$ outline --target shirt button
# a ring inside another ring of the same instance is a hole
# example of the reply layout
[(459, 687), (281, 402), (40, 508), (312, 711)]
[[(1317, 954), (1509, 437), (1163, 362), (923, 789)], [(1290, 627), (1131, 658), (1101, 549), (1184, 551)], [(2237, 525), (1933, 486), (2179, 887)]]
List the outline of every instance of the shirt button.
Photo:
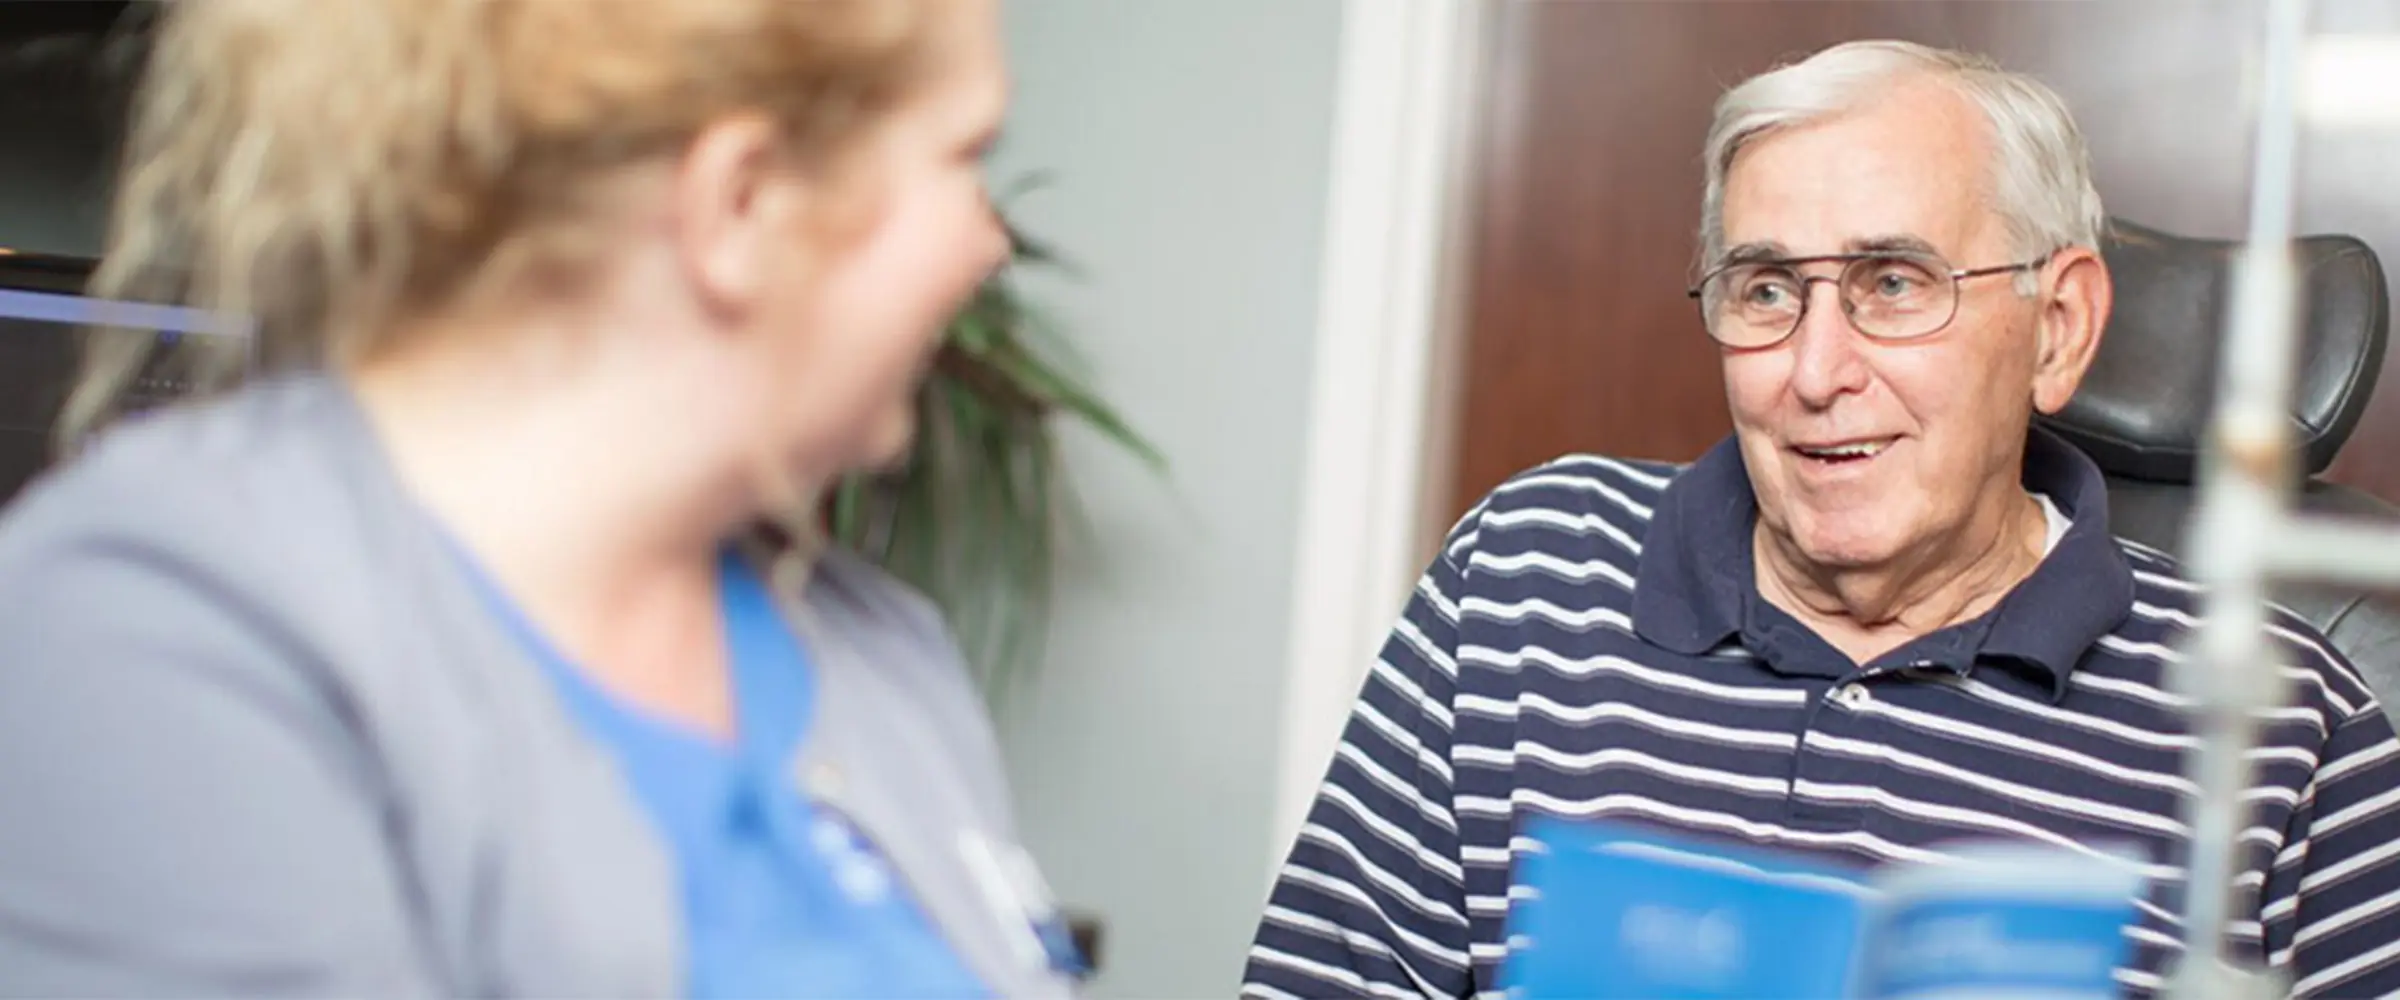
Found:
[(1833, 698), (1846, 707), (1856, 709), (1869, 703), (1873, 699), (1870, 692), (1863, 684), (1845, 684), (1834, 691)]

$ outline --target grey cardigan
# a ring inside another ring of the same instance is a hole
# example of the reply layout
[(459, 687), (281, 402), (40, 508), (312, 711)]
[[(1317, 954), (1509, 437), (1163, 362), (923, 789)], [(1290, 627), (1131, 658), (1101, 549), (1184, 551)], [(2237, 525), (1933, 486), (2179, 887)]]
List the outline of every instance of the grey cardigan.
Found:
[[(126, 427), (27, 492), (0, 522), (0, 994), (43, 996), (402, 996), (638, 997), (676, 994), (684, 968), (678, 893), (670, 860), (607, 755), (579, 732), (534, 662), (493, 620), (434, 523), (406, 496), (349, 392), (330, 378), (293, 378)], [(834, 554), (785, 603), (820, 666), (819, 703), (793, 779), (844, 809), (878, 841), (967, 964), (1003, 997), (1066, 994), (1034, 931), (1050, 904), (1015, 838), (990, 729), (944, 630), (926, 602), (863, 562)]]

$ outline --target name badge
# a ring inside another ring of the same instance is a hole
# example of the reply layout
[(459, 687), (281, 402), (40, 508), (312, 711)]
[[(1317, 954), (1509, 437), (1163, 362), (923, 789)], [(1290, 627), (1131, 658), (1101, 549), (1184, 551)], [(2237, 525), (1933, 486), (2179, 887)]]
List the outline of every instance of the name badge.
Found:
[(1000, 922), (1020, 931), (1009, 936), (1021, 961), (1046, 968), (1052, 973), (1079, 981), (1093, 972), (1045, 881), (1030, 856), (1018, 845), (997, 841), (971, 829), (960, 833), (959, 843), (961, 855), (993, 913)]

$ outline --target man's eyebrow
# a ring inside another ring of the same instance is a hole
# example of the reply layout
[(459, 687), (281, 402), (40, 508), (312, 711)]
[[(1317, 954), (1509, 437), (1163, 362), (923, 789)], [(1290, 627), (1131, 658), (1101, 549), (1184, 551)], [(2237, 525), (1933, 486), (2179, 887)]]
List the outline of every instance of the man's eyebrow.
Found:
[(1727, 250), (1717, 262), (1717, 266), (1778, 261), (1790, 257), (1788, 248), (1776, 241), (1760, 241), (1737, 245)]
[(1845, 243), (1845, 250), (1854, 253), (1905, 253), (1941, 257), (1940, 251), (1928, 241), (1920, 237), (1904, 234), (1890, 234), (1851, 239)]

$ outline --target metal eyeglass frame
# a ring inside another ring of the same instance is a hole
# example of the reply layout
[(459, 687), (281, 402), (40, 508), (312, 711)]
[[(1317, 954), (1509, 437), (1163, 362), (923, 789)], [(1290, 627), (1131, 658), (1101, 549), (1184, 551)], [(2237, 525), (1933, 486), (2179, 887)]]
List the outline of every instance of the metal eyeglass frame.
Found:
[[(1704, 289), (1717, 277), (1737, 267), (1778, 267), (1790, 270), (1801, 285), (1800, 303), (1789, 326), (1778, 336), (1756, 344), (1731, 344), (1717, 335), (1704, 301), (1701, 307), (1704, 328), (1719, 344), (1741, 350), (1757, 350), (1775, 346), (1789, 339), (1805, 320), (1816, 282), (1833, 284), (1846, 321), (1859, 334), (1878, 341), (1901, 342), (1928, 337), (1945, 329), (1955, 320), (1960, 300), (1958, 284), (1964, 280), (1993, 275), (2031, 271), (2045, 265), (2055, 254), (2047, 254), (2023, 262), (1968, 269), (1948, 268), (1947, 261), (1934, 254), (1884, 251), (1872, 251), (1791, 258), (1728, 261), (1704, 273), (1687, 291), (1687, 297), (1702, 302)], [(1924, 331), (1903, 336), (1889, 336), (1872, 333), (1858, 326), (1854, 307), (1842, 293), (1851, 271), (1862, 264), (1875, 261), (1901, 261), (1927, 265), (1930, 272), (1946, 276), (1951, 284), (1949, 314)], [(1799, 274), (1796, 269), (1804, 264), (1842, 262), (1842, 272), (1830, 277)]]

